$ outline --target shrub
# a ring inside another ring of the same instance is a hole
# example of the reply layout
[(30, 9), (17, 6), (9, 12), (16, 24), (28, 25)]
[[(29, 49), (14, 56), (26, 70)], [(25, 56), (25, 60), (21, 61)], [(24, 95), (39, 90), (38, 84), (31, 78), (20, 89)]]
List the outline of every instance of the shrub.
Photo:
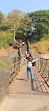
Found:
[(40, 39), (42, 40), (36, 43), (36, 48), (38, 52), (43, 53), (43, 54), (48, 52), (49, 45), (49, 41), (48, 40)]
[[(49, 36), (47, 34), (44, 39), (43, 37), (40, 41), (35, 41), (37, 42), (34, 41), (31, 45), (31, 49), (33, 49), (38, 52), (44, 54), (48, 53), (49, 51)], [(48, 37), (48, 39), (45, 38)]]
[(8, 38), (7, 41), (8, 44), (12, 43), (11, 44), (14, 42), (13, 38), (11, 39), (12, 38)]
[(6, 63), (1, 60), (0, 61), (0, 67), (5, 68), (6, 67)]
[(7, 31), (1, 31), (0, 34), (0, 46), (2, 46), (6, 48), (8, 48), (9, 44), (9, 43), (13, 43), (13, 37), (12, 39), (13, 35), (13, 34)]
[(44, 34), (43, 39), (45, 40), (49, 39), (49, 34)]

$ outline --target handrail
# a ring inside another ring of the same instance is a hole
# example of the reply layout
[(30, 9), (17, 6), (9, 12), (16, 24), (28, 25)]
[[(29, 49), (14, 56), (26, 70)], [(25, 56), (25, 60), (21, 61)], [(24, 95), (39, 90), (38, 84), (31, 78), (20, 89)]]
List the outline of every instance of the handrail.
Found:
[[(38, 56), (38, 60), (36, 62), (36, 67), (41, 75), (45, 81), (47, 83), (48, 79), (49, 81), (49, 58), (44, 57), (40, 57), (40, 59)], [(29, 49), (30, 50), (30, 43), (28, 41)], [(48, 88), (49, 87), (48, 83), (47, 86), (48, 84)], [(30, 52), (31, 52), (32, 51), (30, 51)], [(31, 54), (32, 56), (32, 53)]]
[[(42, 77), (42, 78), (45, 80), (46, 84), (49, 79), (49, 59), (41, 58), (38, 60), (38, 63), (36, 65), (37, 68)], [(49, 85), (47, 83), (48, 87), (49, 87)]]
[[(27, 48), (26, 46), (25, 48), (26, 44), (25, 45), (23, 48), (21, 43), (20, 45), (20, 49), (21, 47), (20, 53), (20, 57), (19, 57), (18, 53), (14, 55), (11, 56), (8, 61), (8, 65), (7, 69), (9, 70), (10, 74), (10, 78), (9, 83), (11, 83), (14, 79), (18, 73), (21, 69), (24, 63), (24, 59), (22, 58), (20, 58), (22, 54), (24, 57), (25, 52), (27, 49)], [(20, 42), (22, 43), (21, 40)], [(11, 62), (10, 63), (10, 61), (11, 61)]]
[(12, 64), (11, 67), (21, 62), (19, 61), (17, 62)]

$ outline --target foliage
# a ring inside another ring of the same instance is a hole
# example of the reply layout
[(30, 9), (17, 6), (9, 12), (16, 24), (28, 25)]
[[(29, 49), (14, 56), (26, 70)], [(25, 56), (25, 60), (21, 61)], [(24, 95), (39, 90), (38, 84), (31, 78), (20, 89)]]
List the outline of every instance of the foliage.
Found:
[(4, 14), (0, 12), (0, 31), (4, 31), (8, 29), (9, 29), (9, 25), (7, 20)]
[(8, 14), (7, 19), (10, 25), (11, 32), (12, 30), (14, 33), (14, 43), (15, 41), (16, 31), (20, 24), (20, 20), (22, 17), (22, 12), (18, 10), (13, 10), (12, 12)]
[(36, 51), (41, 53), (42, 54), (48, 53), (49, 51), (49, 41), (44, 38), (43, 38), (39, 41), (34, 41), (34, 42), (31, 47), (33, 49)]
[(43, 11), (40, 10), (38, 11), (32, 12), (29, 14), (33, 24), (33, 26), (37, 32), (38, 39), (43, 38), (41, 37), (45, 34), (48, 34), (49, 30), (48, 32), (49, 26), (49, 10), (41, 10)]
[(20, 21), (20, 26), (17, 28), (16, 33), (17, 38), (18, 37), (23, 37), (21, 38), (26, 37), (29, 35), (27, 35), (31, 26), (31, 21), (28, 15), (26, 14), (25, 13), (22, 17), (22, 19)]
[(37, 50), (39, 52), (43, 53), (47, 53), (48, 51), (49, 45), (49, 41), (47, 40), (43, 40), (43, 39), (36, 44)]
[(5, 68), (6, 67), (6, 63), (1, 60), (0, 61), (0, 67)]
[(6, 48), (8, 48), (9, 43), (13, 43), (13, 37), (12, 39), (13, 35), (13, 34), (7, 31), (1, 31), (0, 34), (0, 47), (2, 47), (2, 46)]
[[(39, 41), (39, 45), (40, 44), (42, 43), (40, 42), (43, 37), (45, 42), (48, 38), (49, 41), (49, 10), (41, 10), (29, 13), (25, 14), (27, 13), (22, 12), (19, 10), (12, 10), (11, 13), (8, 13), (7, 17), (2, 13), (0, 11), (0, 46), (2, 46), (6, 48), (10, 45), (8, 44), (15, 42), (15, 38), (18, 37), (22, 38), (23, 37), (24, 38), (28, 36), (28, 34), (33, 26), (34, 29), (35, 27), (35, 32), (34, 37), (35, 35), (35, 39), (34, 43), (36, 43), (38, 41)], [(40, 47), (42, 45), (38, 46)], [(13, 37), (14, 35), (14, 39)]]
[(0, 14), (0, 26), (2, 22), (2, 21), (4, 17), (4, 15), (1, 11)]
[(16, 37), (20, 38), (18, 37), (24, 37), (25, 33), (25, 30), (21, 27), (19, 27), (16, 32)]
[(7, 18), (9, 23), (11, 27), (10, 28), (14, 33), (14, 43), (15, 41), (15, 37), (18, 36), (19, 37), (20, 35), (20, 37), (24, 36), (22, 35), (27, 36), (27, 32), (29, 28), (30, 26), (31, 28), (31, 21), (28, 14), (25, 14), (25, 13), (18, 10), (13, 10), (12, 12), (8, 14)]
[(32, 23), (30, 18), (28, 14), (24, 14), (22, 20), (21, 21), (21, 25), (20, 25), (22, 28), (24, 32), (24, 36), (26, 37), (31, 27), (31, 23)]
[(48, 34), (44, 34), (43, 37), (44, 40), (48, 40), (49, 42), (49, 32)]

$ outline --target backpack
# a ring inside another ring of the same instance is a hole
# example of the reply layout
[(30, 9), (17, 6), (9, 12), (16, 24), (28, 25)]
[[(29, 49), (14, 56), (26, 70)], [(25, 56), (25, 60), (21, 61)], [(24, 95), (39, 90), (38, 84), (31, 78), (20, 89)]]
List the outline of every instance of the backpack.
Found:
[(29, 54), (27, 54), (27, 57), (29, 57)]

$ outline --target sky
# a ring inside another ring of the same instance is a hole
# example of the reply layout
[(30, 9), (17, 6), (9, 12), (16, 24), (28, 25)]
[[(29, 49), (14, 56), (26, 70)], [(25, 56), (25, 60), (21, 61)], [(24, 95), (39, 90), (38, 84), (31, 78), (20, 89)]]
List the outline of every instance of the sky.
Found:
[(9, 11), (10, 12), (15, 9), (21, 10), (23, 12), (27, 12), (25, 13), (29, 12), (33, 12), (39, 10), (49, 10), (49, 0), (0, 0), (0, 11), (5, 14), (7, 15)]

